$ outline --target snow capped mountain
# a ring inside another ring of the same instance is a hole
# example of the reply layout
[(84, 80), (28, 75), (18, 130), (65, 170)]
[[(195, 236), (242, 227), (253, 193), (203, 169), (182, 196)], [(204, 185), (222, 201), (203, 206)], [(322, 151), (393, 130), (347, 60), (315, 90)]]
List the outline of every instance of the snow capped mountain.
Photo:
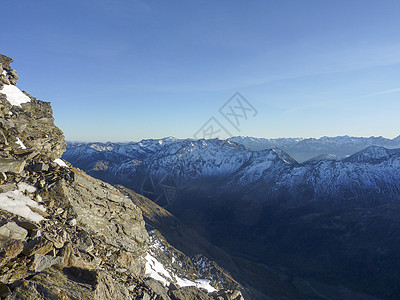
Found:
[(384, 160), (387, 160), (393, 157), (398, 157), (400, 153), (400, 149), (387, 149), (383, 147), (373, 146), (371, 146), (353, 155), (346, 159), (347, 162), (380, 162)]
[(375, 146), (384, 147), (388, 149), (400, 148), (400, 136), (393, 139), (389, 139), (382, 137), (352, 137), (348, 136), (328, 137), (325, 136), (318, 139), (312, 138), (305, 139), (301, 138), (285, 138), (271, 139), (244, 137), (233, 137), (230, 140), (243, 145), (254, 151), (259, 150), (268, 149), (276, 147), (281, 149), (288, 153), (298, 161), (302, 162), (310, 160), (322, 155), (335, 155), (342, 158), (349, 156), (370, 146)]
[[(319, 157), (300, 164), (283, 149), (274, 148), (255, 151), (232, 140), (147, 140), (136, 143), (106, 143), (70, 144), (64, 158), (94, 176), (116, 184), (121, 184), (147, 196), (161, 206), (165, 207), (182, 221), (202, 233), (214, 243), (262, 263), (287, 266), (298, 274), (310, 274), (322, 279), (328, 268), (340, 285), (345, 280), (353, 283), (360, 290), (387, 298), (398, 290), (398, 276), (394, 277), (388, 271), (399, 259), (398, 255), (400, 224), (397, 219), (400, 208), (400, 150), (373, 145), (379, 142), (394, 147), (399, 139), (388, 141), (383, 138), (362, 139), (348, 137), (326, 138), (293, 141), (285, 140), (291, 147), (304, 156), (319, 153)], [(163, 262), (162, 274), (173, 282), (182, 282), (169, 271), (172, 258)], [(148, 272), (154, 274), (157, 263), (150, 258)], [(189, 279), (191, 285), (196, 285), (198, 278), (209, 280), (213, 278), (202, 276)], [(370, 290), (371, 282), (380, 284), (378, 291)], [(339, 299), (357, 299), (346, 294)], [(164, 196), (168, 199), (164, 202), (157, 200)], [(321, 155), (317, 150), (332, 154)], [(311, 281), (306, 281), (304, 286), (309, 287)], [(249, 137), (246, 141), (258, 141)], [(390, 290), (386, 287), (391, 279)], [(369, 299), (361, 295), (358, 299)], [(172, 196), (167, 195), (172, 189)]]
[(247, 184), (257, 180), (269, 169), (278, 169), (285, 165), (297, 165), (296, 161), (281, 149), (273, 149), (258, 151), (252, 151), (242, 145), (229, 141), (214, 139), (212, 140), (180, 140), (165, 142), (161, 140), (147, 140), (136, 143), (131, 143), (122, 145), (109, 143), (105, 144), (94, 143), (84, 144), (69, 144), (63, 157), (77, 166), (90, 171), (106, 170), (114, 173), (114, 176), (135, 176), (135, 174), (150, 175), (155, 178), (161, 178), (165, 176), (173, 176), (179, 183), (197, 179), (212, 178), (222, 179), (231, 177), (234, 173), (245, 173), (239, 180), (241, 185)]
[[(63, 157), (73, 164), (102, 179), (126, 185), (140, 191), (143, 187), (143, 182), (149, 177), (158, 182), (168, 177), (180, 188), (206, 180), (216, 183), (223, 189), (257, 186), (257, 190), (264, 189), (268, 195), (285, 195), (297, 201), (324, 199), (354, 199), (376, 197), (385, 195), (386, 199), (397, 199), (400, 189), (400, 150), (373, 146), (367, 148), (342, 160), (338, 160), (336, 155), (323, 155), (301, 165), (283, 150), (275, 148), (257, 151), (253, 151), (246, 147), (231, 140), (179, 140), (168, 138), (160, 140), (145, 140), (138, 143), (107, 143), (69, 144)], [(320, 144), (321, 140), (331, 144), (340, 141), (345, 144), (352, 140), (356, 143), (363, 143), (359, 139), (347, 137), (331, 138), (326, 137), (318, 140), (314, 139), (307, 142)]]

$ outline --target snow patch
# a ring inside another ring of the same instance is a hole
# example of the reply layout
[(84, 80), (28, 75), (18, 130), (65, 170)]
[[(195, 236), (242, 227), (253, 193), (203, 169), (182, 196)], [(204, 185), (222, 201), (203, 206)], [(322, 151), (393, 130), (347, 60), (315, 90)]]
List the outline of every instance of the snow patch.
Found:
[(202, 288), (206, 290), (209, 293), (216, 291), (216, 289), (210, 285), (210, 280), (206, 279), (197, 279), (194, 281), (189, 280), (184, 278), (183, 279), (176, 276), (174, 276), (176, 283), (179, 287), (183, 287), (194, 286), (198, 288)]
[(17, 142), (16, 142), (20, 147), (20, 148), (25, 150), (26, 148), (26, 147), (21, 140), (17, 137)]
[(177, 286), (181, 287), (194, 286), (198, 288), (202, 288), (206, 290), (210, 293), (216, 291), (216, 289), (210, 285), (210, 280), (206, 279), (197, 279), (194, 281), (185, 278), (181, 278), (178, 276), (173, 274), (171, 275), (165, 268), (162, 263), (159, 262), (155, 257), (148, 253), (145, 257), (146, 263), (145, 265), (146, 269), (145, 274), (152, 278), (161, 282), (166, 286), (171, 282), (174, 282)]
[(24, 193), (34, 193), (37, 189), (35, 187), (28, 184), (24, 182), (21, 182), (17, 184), (18, 188), (18, 190)]
[(4, 193), (0, 193), (0, 209), (2, 209), (25, 218), (28, 220), (38, 223), (44, 219), (41, 215), (31, 210), (31, 207), (44, 212), (45, 208), (24, 194), (25, 193), (32, 193), (36, 191), (36, 188), (29, 185), (25, 183), (18, 183), (18, 190), (11, 191)]
[(59, 159), (55, 159), (54, 162), (58, 164), (58, 165), (62, 167), (67, 167), (68, 169), (68, 166), (63, 160), (58, 158)]
[(206, 279), (198, 279), (196, 280), (195, 281), (196, 285), (198, 288), (202, 288), (208, 291), (208, 293), (210, 293), (216, 291), (216, 289), (210, 285), (210, 280)]
[(13, 85), (4, 85), (3, 89), (0, 92), (1, 93), (6, 95), (7, 99), (12, 105), (19, 106), (20, 106), (20, 108), (22, 103), (26, 103), (31, 101), (31, 99), (15, 86)]
[(2, 75), (7, 76), (7, 74), (6, 70), (3, 70)]
[[(172, 279), (169, 273), (160, 262), (158, 262), (156, 258), (149, 254), (148, 253), (145, 257), (146, 262), (145, 267), (146, 269), (145, 274), (150, 276), (152, 278), (161, 282), (165, 285), (172, 280)], [(171, 279), (169, 280), (166, 279)]]

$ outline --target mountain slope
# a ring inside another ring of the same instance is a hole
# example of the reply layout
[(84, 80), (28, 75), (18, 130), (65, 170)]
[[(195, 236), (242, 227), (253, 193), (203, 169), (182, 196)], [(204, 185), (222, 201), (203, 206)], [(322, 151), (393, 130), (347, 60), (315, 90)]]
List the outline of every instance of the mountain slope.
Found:
[[(16, 87), (18, 76), (10, 67), (11, 59), (0, 54), (0, 248), (0, 298), (5, 299), (75, 299), (79, 300), (88, 299), (211, 299), (243, 299), (238, 283), (213, 261), (203, 255), (202, 260), (208, 262), (202, 269), (194, 270), (194, 263), (186, 255), (169, 245), (167, 240), (160, 235), (148, 234), (140, 208), (118, 190), (110, 185), (92, 177), (64, 162), (60, 157), (65, 147), (63, 133), (55, 126), (50, 104), (36, 99)], [(160, 262), (164, 257), (157, 247), (161, 243), (174, 255), (175, 265), (179, 265), (179, 270), (168, 272), (169, 281), (164, 281), (163, 273), (166, 267)]]

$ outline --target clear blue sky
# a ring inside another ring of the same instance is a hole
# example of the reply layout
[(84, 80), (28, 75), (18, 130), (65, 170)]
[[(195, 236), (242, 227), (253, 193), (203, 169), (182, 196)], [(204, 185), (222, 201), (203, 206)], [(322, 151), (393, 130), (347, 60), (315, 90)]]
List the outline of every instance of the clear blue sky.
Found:
[[(2, 28), (0, 53), (13, 57), (15, 61), (13, 65), (20, 75), (19, 86), (38, 98), (52, 102), (56, 122), (69, 140), (98, 141), (123, 141), (172, 136), (183, 138), (191, 137), (213, 115), (231, 134), (264, 137), (313, 137), (343, 135), (396, 137), (400, 131), (400, 1), (339, 0), (291, 1), (224, 1), (82, 0), (35, 0), (2, 0)], [(236, 91), (240, 92), (259, 113), (240, 119), (239, 132), (217, 111)]]

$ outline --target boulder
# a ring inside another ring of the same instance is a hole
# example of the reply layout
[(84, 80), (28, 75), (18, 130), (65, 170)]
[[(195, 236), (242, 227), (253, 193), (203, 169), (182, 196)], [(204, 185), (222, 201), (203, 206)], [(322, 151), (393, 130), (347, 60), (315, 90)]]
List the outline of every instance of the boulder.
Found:
[(53, 250), (54, 247), (52, 242), (49, 241), (39, 236), (39, 237), (36, 238), (27, 243), (26, 244), (22, 253), (27, 256), (30, 256), (36, 254), (40, 254), (44, 255), (48, 253)]
[(4, 55), (1, 55), (0, 53), (0, 64), (2, 65), (3, 69), (7, 70), (11, 70), (10, 63), (13, 62), (13, 59)]
[(19, 255), (22, 251), (24, 246), (22, 242), (18, 240), (2, 239), (0, 239), (0, 267), (4, 266), (7, 262), (13, 259)]
[(25, 166), (26, 162), (27, 161), (22, 160), (12, 159), (0, 159), (0, 172), (9, 173), (13, 173), (18, 174), (22, 172)]
[(23, 240), (27, 237), (28, 233), (29, 232), (25, 229), (19, 226), (14, 222), (9, 222), (4, 225), (0, 227), (0, 238), (8, 238), (16, 240)]
[(168, 296), (166, 288), (158, 281), (151, 278), (149, 278), (145, 280), (145, 284), (159, 297), (163, 300), (170, 300), (172, 299)]
[(33, 258), (33, 261), (31, 267), (30, 265), (30, 269), (35, 271), (36, 272), (41, 272), (48, 268), (52, 267), (54, 265), (64, 265), (64, 258), (62, 257), (56, 257), (48, 255), (35, 254)]

